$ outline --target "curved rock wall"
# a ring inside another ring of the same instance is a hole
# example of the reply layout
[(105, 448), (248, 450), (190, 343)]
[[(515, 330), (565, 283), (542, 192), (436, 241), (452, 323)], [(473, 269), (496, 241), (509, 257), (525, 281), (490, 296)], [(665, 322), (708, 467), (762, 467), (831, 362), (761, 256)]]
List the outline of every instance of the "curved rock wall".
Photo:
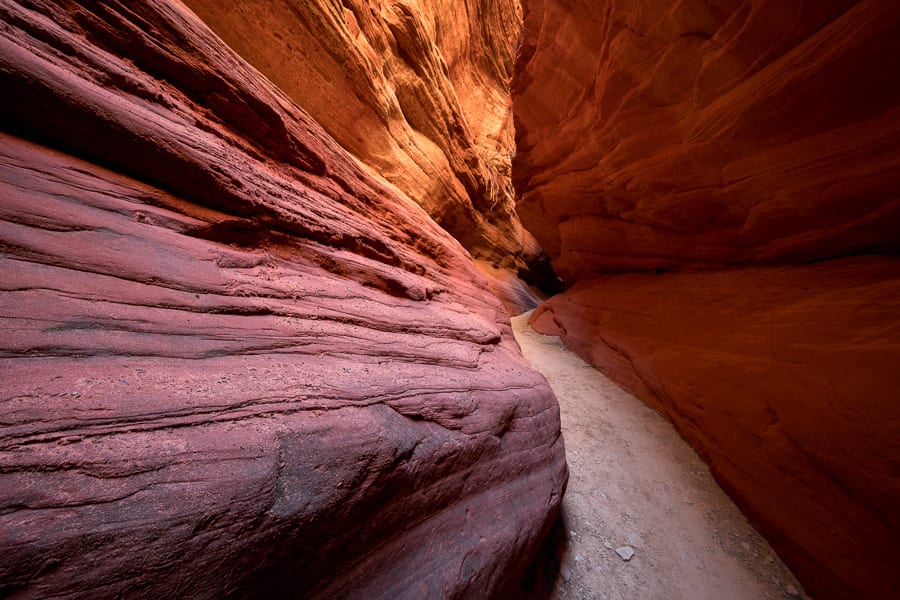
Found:
[(504, 310), (463, 248), (415, 205), (366, 173), (306, 113), (220, 41), (179, 1), (56, 2), (0, 0), (0, 273), (0, 320), (4, 333), (0, 364), (0, 594), (18, 597), (366, 597), (492, 597), (513, 587), (557, 510), (567, 477), (556, 403), (546, 382), (523, 364)]
[(558, 272), (574, 288), (537, 309), (533, 323), (540, 331), (561, 334), (568, 345), (667, 415), (705, 457), (721, 483), (754, 520), (815, 598), (886, 598), (900, 595), (900, 511), (900, 435), (897, 412), (900, 273), (895, 255), (900, 246), (900, 82), (890, 74), (900, 59), (900, 11), (894, 3), (875, 1), (667, 1), (607, 2), (526, 0), (523, 42), (513, 88), (518, 147), (513, 169), (522, 220), (551, 255)]
[(561, 335), (569, 347), (668, 417), (708, 462), (712, 473), (778, 551), (814, 598), (887, 598), (897, 596), (900, 519), (900, 407), (896, 401), (900, 380), (900, 259), (893, 257), (854, 257), (805, 266), (757, 267), (660, 275), (637, 273), (604, 276), (584, 281), (537, 309), (532, 325), (544, 334)]
[(570, 283), (590, 273), (743, 263), (773, 263), (815, 260), (862, 252), (900, 250), (900, 155), (895, 151), (900, 134), (900, 79), (884, 76), (900, 53), (900, 12), (891, 2), (833, 0), (825, 2), (720, 0), (714, 1), (556, 2), (526, 1), (527, 18), (514, 93), (518, 143), (515, 172), (521, 218), (552, 258), (559, 274)]
[(510, 175), (513, 135), (509, 89), (514, 47), (520, 32), (521, 15), (518, 0), (424, 0), (301, 2), (297, 0), (254, 0), (232, 4), (206, 0), (187, 0), (187, 4), (234, 49), (273, 81), (367, 167), (416, 202), (478, 258), (507, 269), (522, 269), (541, 252), (530, 234), (524, 231), (515, 212)]

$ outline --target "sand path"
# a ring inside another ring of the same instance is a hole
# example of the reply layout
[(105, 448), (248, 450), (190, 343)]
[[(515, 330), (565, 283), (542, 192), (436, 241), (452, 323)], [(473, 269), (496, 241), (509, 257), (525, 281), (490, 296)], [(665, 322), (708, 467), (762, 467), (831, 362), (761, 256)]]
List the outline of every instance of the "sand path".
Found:
[[(561, 568), (552, 596), (557, 599), (624, 600), (742, 600), (803, 598), (798, 582), (715, 482), (704, 463), (680, 437), (668, 421), (564, 348), (559, 338), (539, 335), (527, 325), (528, 314), (513, 319), (514, 332), (527, 360), (548, 379), (559, 400), (570, 478), (563, 504), (563, 533), (555, 550)], [(623, 560), (615, 550), (626, 555), (633, 550), (630, 560)]]

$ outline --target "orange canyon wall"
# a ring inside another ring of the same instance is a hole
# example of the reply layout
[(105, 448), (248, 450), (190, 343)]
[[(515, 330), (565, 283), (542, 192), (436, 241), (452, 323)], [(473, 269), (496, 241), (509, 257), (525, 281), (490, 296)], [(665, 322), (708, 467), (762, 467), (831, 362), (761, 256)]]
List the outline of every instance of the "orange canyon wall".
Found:
[(315, 119), (374, 176), (396, 187), (396, 192), (416, 202), (468, 249), (506, 297), (513, 311), (532, 308), (536, 303), (521, 282), (509, 281), (505, 273), (526, 272), (541, 253), (533, 237), (523, 229), (515, 211), (510, 174), (514, 143), (509, 83), (512, 76), (514, 48), (521, 31), (521, 11), (518, 0), (408, 0), (396, 1), (350, 0), (339, 3), (268, 0), (228, 3), (206, 0), (185, 1), (226, 42), (278, 86)]
[(557, 271), (573, 288), (539, 308), (532, 322), (541, 331), (562, 335), (567, 344), (669, 417), (711, 465), (712, 471), (768, 538), (816, 598), (883, 598), (900, 596), (900, 261), (900, 78), (893, 75), (900, 60), (900, 7), (884, 1), (714, 0), (561, 1), (526, 0), (523, 38), (513, 90), (518, 148), (512, 168), (521, 219), (552, 257)]

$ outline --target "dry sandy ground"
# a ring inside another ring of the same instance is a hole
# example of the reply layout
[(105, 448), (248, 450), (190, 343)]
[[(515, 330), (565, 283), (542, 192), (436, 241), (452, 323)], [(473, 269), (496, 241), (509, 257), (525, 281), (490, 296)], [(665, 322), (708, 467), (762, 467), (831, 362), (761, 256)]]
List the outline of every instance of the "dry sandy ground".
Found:
[[(527, 324), (529, 313), (513, 319), (515, 335), (527, 360), (548, 379), (561, 405), (563, 431), (571, 477), (563, 503), (563, 526), (556, 552), (561, 570), (552, 594), (553, 599), (628, 600), (748, 600), (804, 597), (797, 581), (712, 478), (706, 466), (664, 418), (564, 348), (559, 338), (537, 334)], [(634, 556), (626, 562), (615, 551), (625, 546), (632, 548)]]

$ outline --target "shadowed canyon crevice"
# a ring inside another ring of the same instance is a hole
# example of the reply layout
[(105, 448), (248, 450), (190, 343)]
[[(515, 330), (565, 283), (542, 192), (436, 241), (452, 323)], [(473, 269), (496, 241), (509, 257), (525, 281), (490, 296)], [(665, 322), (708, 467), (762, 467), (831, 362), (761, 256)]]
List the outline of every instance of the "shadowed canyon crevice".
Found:
[(900, 81), (891, 75), (900, 57), (900, 9), (885, 1), (667, 0), (390, 0), (216, 2), (208, 0), (0, 0), (0, 550), (0, 597), (518, 598), (535, 591), (525, 574), (557, 515), (568, 477), (557, 402), (546, 380), (523, 361), (507, 315), (530, 309), (559, 283), (549, 261), (569, 288), (538, 307), (531, 321), (670, 419), (816, 600), (900, 596)]
[(900, 56), (900, 10), (891, 2), (838, 0), (825, 2), (719, 0), (712, 2), (649, 0), (594, 2), (525, 1), (524, 36), (513, 91), (518, 143), (514, 171), (522, 221), (552, 257), (556, 269), (572, 288), (538, 308), (532, 321), (537, 331), (561, 335), (567, 346), (666, 415), (707, 460), (717, 479), (754, 521), (815, 598), (886, 598), (900, 594), (900, 258), (900, 81), (891, 75)]

